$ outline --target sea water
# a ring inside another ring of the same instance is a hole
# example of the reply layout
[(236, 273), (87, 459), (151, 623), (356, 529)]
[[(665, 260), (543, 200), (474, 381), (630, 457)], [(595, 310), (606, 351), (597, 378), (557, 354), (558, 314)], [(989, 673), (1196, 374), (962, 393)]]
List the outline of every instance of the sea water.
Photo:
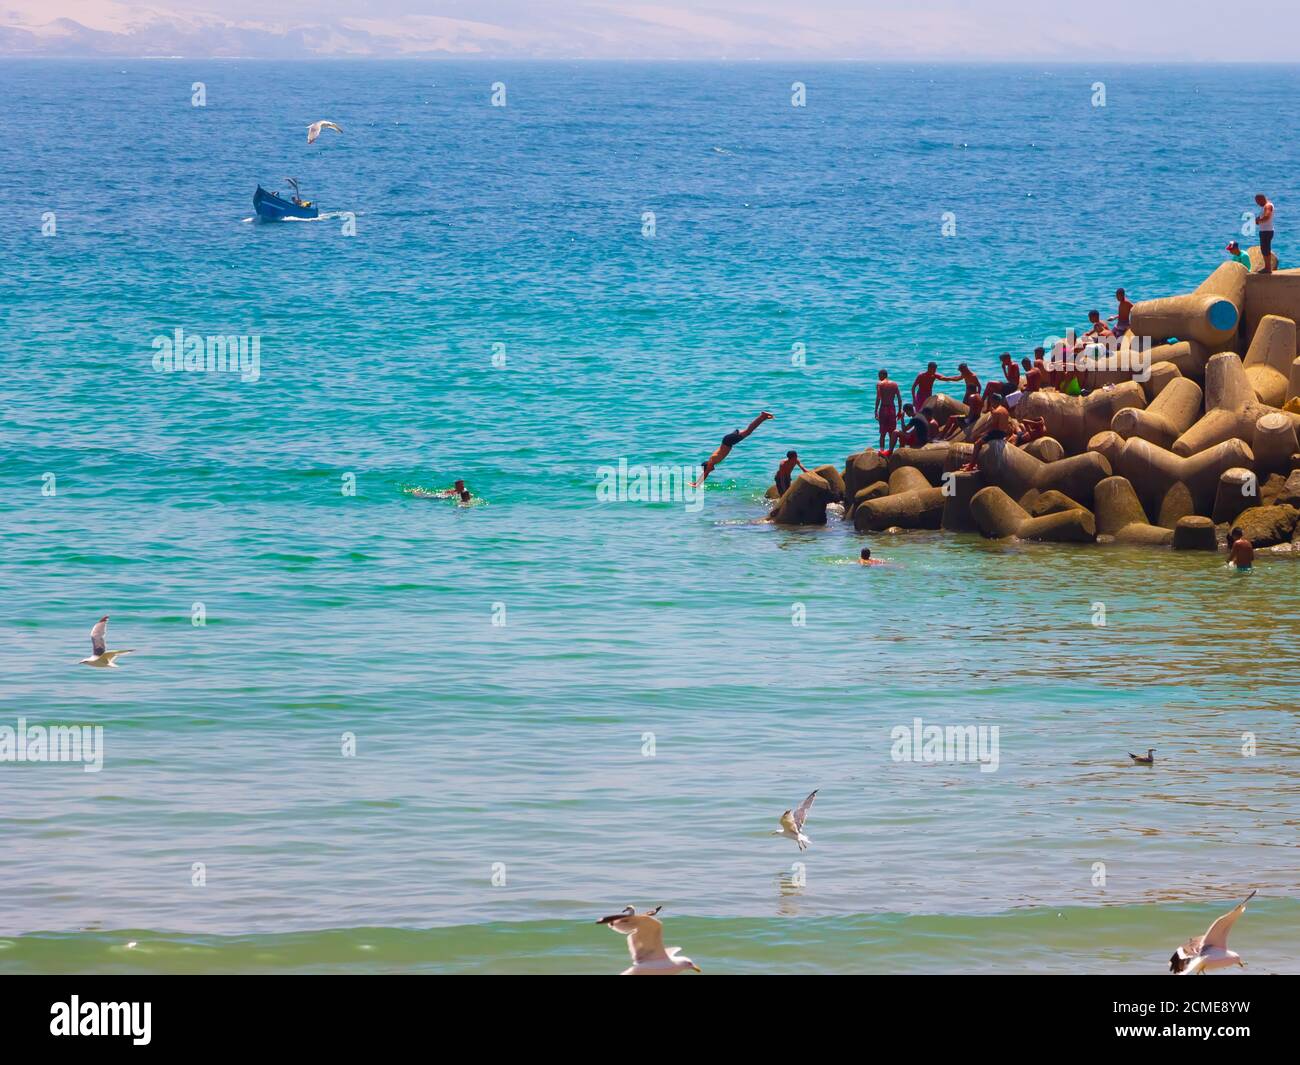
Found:
[[(618, 972), (624, 947), (592, 921), (627, 904), (663, 906), (668, 931), (707, 971), (1162, 971), (1173, 948), (1258, 887), (1232, 943), (1259, 971), (1292, 971), (1300, 927), (1295, 676), (1300, 574), (1290, 558), (1261, 558), (1249, 580), (1234, 579), (1216, 558), (1131, 548), (993, 543), (935, 533), (857, 536), (845, 522), (799, 530), (763, 525), (763, 492), (788, 448), (812, 468), (876, 444), (872, 382), (882, 366), (906, 386), (929, 359), (981, 373), (1112, 306), (1116, 286), (1138, 299), (1189, 290), (1219, 263), (1259, 190), (1277, 201), (1282, 265), (1297, 262), (1286, 210), (1300, 151), (1284, 132), (1300, 118), (1295, 67), (1153, 67), (13, 60), (0, 64), (0, 441), (2, 445), (0, 723), (103, 727), (103, 766), (0, 761), (0, 970)], [(710, 476), (701, 503), (598, 498), (601, 467), (695, 466), (764, 408), (775, 413)], [(155, 368), (156, 341), (175, 334), (257, 343), (258, 373)], [(997, 729), (996, 772), (972, 758), (895, 758), (894, 729)], [(324, 212), (318, 222), (252, 223), (252, 191), (289, 175)], [(83, 668), (91, 625), (107, 613), (110, 648), (134, 648), (115, 671)], [(806, 853), (768, 833), (814, 787)], [(461, 477), (478, 499), (472, 507), (411, 495)], [(307, 146), (304, 127), (324, 117), (344, 127)], [(865, 544), (886, 566), (853, 564)], [(1128, 763), (1153, 746), (1154, 768)]]

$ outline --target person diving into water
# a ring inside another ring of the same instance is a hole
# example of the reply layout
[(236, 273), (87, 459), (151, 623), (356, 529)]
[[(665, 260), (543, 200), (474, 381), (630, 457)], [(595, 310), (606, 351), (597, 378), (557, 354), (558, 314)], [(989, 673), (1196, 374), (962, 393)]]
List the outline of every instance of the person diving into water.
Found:
[(702, 474), (697, 481), (691, 482), (691, 487), (700, 487), (717, 466), (727, 457), (734, 446), (746, 438), (760, 425), (775, 416), (769, 412), (763, 411), (743, 430), (736, 430), (724, 436), (720, 445), (704, 463)]

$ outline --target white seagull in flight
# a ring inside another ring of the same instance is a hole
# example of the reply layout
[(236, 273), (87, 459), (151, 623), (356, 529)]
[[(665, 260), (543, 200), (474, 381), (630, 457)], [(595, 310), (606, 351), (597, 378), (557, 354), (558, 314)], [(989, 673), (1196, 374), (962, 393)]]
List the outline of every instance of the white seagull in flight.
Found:
[(115, 660), (118, 656), (133, 653), (133, 649), (106, 651), (105, 637), (109, 616), (104, 616), (96, 623), (91, 632), (92, 650), (92, 657), (81, 660), (79, 664), (102, 668), (117, 668)]
[(796, 810), (785, 810), (780, 819), (781, 831), (770, 834), (793, 839), (798, 845), (800, 851), (806, 850), (811, 840), (802, 832), (809, 811), (820, 789), (816, 789), (806, 797)]
[(1240, 956), (1227, 948), (1228, 935), (1234, 923), (1245, 911), (1247, 903), (1258, 893), (1253, 890), (1247, 898), (1231, 911), (1215, 920), (1205, 935), (1193, 937), (1170, 957), (1170, 972), (1181, 975), (1191, 975), (1234, 965), (1245, 966)]
[(680, 954), (681, 947), (663, 947), (663, 924), (654, 916), (661, 910), (662, 906), (638, 915), (630, 904), (620, 913), (599, 919), (597, 923), (607, 925), (613, 930), (626, 936), (633, 963), (631, 967), (623, 971), (620, 975), (674, 975), (689, 970), (703, 972), (691, 959)]
[(326, 120), (320, 120), (308, 126), (307, 143), (310, 144), (314, 143), (323, 129), (330, 129), (342, 133), (342, 128), (330, 121)]

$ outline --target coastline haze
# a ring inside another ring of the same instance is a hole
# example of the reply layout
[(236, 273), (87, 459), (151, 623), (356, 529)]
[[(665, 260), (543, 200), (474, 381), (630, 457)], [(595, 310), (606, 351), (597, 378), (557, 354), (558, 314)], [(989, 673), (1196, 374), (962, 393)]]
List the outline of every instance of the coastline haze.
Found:
[(990, 2), (977, 12), (953, 1), (856, 5), (819, 0), (797, 5), (771, 0), (716, 0), (707, 4), (566, 2), (541, 9), (526, 0), (421, 4), (408, 0), (326, 2), (297, 17), (278, 16), (250, 0), (215, 3), (169, 0), (157, 5), (98, 0), (61, 0), (52, 6), (32, 0), (4, 0), (0, 5), (0, 57), (47, 56), (312, 58), (317, 57), (392, 58), (844, 60), (1088, 62), (1292, 62), (1296, 56), (1290, 41), (1300, 29), (1300, 12), (1260, 0), (1243, 0), (1227, 18), (1221, 4), (1162, 2), (1140, 8), (1115, 0), (1090, 4), (1082, 16), (1075, 5)]

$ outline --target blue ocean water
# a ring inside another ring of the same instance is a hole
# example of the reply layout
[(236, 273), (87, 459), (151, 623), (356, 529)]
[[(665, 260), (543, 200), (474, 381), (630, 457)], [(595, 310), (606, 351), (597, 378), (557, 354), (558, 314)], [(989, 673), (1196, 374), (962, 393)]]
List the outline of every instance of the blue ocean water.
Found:
[[(1136, 298), (1188, 290), (1216, 265), (1258, 190), (1277, 201), (1283, 266), (1298, 149), (1279, 132), (1300, 112), (1297, 68), (159, 61), (0, 62), (0, 255), (0, 443), (4, 448), (0, 722), (102, 724), (105, 767), (0, 763), (0, 968), (618, 971), (621, 945), (585, 922), (628, 903), (658, 905), (705, 970), (924, 971), (943, 969), (1160, 972), (1169, 951), (1253, 887), (1261, 890), (1233, 945), (1265, 971), (1291, 970), (1300, 921), (1293, 660), (1300, 592), (1289, 560), (1266, 560), (1232, 584), (1214, 561), (1125, 549), (996, 544), (937, 534), (860, 538), (844, 525), (785, 531), (762, 524), (762, 494), (786, 448), (820, 465), (875, 443), (871, 383), (882, 365), (905, 382), (931, 358), (989, 373), (1002, 349), (1022, 355), (1125, 287)], [(703, 506), (597, 501), (600, 466), (697, 463), (762, 408), (776, 413), (711, 477)], [(914, 721), (1000, 728), (1000, 767), (894, 762), (890, 732)], [(259, 337), (259, 375), (156, 372), (153, 339), (175, 331)], [(322, 221), (254, 224), (251, 192), (290, 175), (326, 213)], [(79, 668), (92, 623), (110, 614), (110, 645), (136, 648), (115, 672)], [(771, 836), (779, 814), (817, 786), (808, 853)], [(464, 478), (482, 502), (466, 509), (404, 492)], [(890, 564), (871, 571), (849, 563), (865, 542)], [(307, 146), (305, 125), (324, 117), (344, 127)], [(1127, 750), (1159, 749), (1154, 770), (1128, 767)]]

